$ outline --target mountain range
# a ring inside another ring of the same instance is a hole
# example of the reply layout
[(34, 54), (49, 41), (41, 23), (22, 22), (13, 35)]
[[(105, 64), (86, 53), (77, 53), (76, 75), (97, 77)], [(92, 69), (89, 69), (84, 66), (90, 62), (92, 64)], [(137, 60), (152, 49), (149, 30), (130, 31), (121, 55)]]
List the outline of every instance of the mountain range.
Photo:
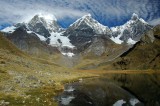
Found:
[(146, 31), (151, 29), (152, 27), (142, 19), (140, 18), (134, 13), (131, 18), (128, 22), (121, 26), (114, 27), (110, 28), (99, 23), (99, 22), (92, 18), (93, 17), (89, 14), (84, 16), (76, 21), (68, 27), (69, 28), (64, 29), (57, 23), (57, 19), (53, 16), (44, 14), (40, 14), (36, 15), (27, 23), (20, 23), (13, 25), (15, 26), (7, 27), (1, 31), (7, 33), (8, 37), (13, 38), (10, 36), (16, 36), (14, 35), (19, 29), (23, 29), (22, 33), (27, 34), (30, 36), (33, 34), (39, 39), (44, 42), (53, 47), (57, 47), (60, 49), (64, 47), (66, 47), (70, 49), (75, 49), (79, 52), (83, 51), (86, 47), (88, 47), (94, 38), (98, 36), (104, 36), (108, 39), (110, 39), (117, 44), (122, 44), (122, 43), (131, 45), (136, 43), (140, 39), (142, 34)]
[(38, 14), (34, 16), (31, 20), (26, 23), (19, 23), (1, 30), (7, 38), (13, 42), (18, 48), (32, 55), (37, 56), (41, 58), (47, 57), (47, 59), (52, 56), (57, 58), (55, 61), (61, 64), (64, 64), (64, 57), (68, 58), (67, 61), (70, 61), (66, 64), (71, 64), (80, 63), (81, 59), (83, 60), (88, 59), (95, 60), (91, 58), (97, 59), (95, 63), (92, 64), (93, 61), (90, 63), (94, 66), (96, 66), (106, 62), (107, 61), (113, 61), (118, 58), (124, 53), (133, 48), (139, 43), (144, 36), (144, 34), (153, 29), (153, 26), (150, 25), (141, 18), (139, 18), (137, 14), (133, 13), (132, 18), (124, 24), (120, 26), (112, 27), (110, 28), (101, 24), (91, 16), (91, 14), (86, 15), (77, 20), (66, 29), (62, 28), (58, 23), (56, 18), (52, 15), (42, 14)]

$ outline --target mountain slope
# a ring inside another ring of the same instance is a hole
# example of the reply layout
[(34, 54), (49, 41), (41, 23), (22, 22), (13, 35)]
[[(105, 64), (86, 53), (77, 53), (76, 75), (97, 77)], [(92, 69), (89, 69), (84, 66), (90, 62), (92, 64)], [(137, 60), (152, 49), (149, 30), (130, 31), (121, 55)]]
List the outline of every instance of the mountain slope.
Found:
[(94, 37), (93, 40), (89, 46), (84, 52), (83, 54), (86, 58), (86, 56), (91, 58), (94, 57), (98, 57), (96, 58), (102, 57), (106, 57), (101, 60), (105, 59), (104, 60), (106, 59), (106, 60), (110, 61), (115, 58), (119, 55), (126, 51), (128, 47), (129, 49), (130, 47), (130, 45), (126, 45), (122, 44), (120, 45), (115, 43), (107, 37), (106, 37), (103, 35), (99, 36), (101, 35)]
[(0, 31), (0, 49), (2, 50), (6, 50), (16, 55), (21, 55), (22, 56), (23, 55), (24, 57), (25, 54), (17, 48), (17, 47), (13, 45), (11, 41), (10, 41), (5, 37), (4, 36)]
[(18, 28), (12, 33), (8, 34), (7, 35), (6, 37), (11, 41), (20, 49), (30, 54), (36, 55), (38, 56), (42, 55), (40, 56), (44, 55), (43, 56), (55, 53), (59, 52), (58, 51), (57, 49), (51, 46), (50, 46), (45, 42), (40, 40), (40, 38), (34, 33), (26, 30), (28, 29), (24, 26), (22, 26)]
[(160, 69), (160, 61), (159, 63), (160, 57), (160, 25), (157, 26), (153, 28), (155, 29), (149, 31), (146, 33), (144, 35), (139, 42), (138, 42), (129, 50), (123, 54), (118, 58), (112, 62), (110, 63), (105, 63), (98, 65), (103, 69), (119, 69), (123, 70), (132, 69)]
[(94, 37), (92, 41), (84, 51), (79, 54), (81, 54), (81, 58), (78, 65), (77, 64), (76, 68), (81, 69), (92, 69), (96, 68), (99, 64), (106, 62), (110, 62), (117, 58), (126, 51), (130, 48), (132, 47), (132, 45), (128, 45), (122, 44), (120, 45), (113, 42), (113, 41), (106, 37), (102, 35), (101, 35)]

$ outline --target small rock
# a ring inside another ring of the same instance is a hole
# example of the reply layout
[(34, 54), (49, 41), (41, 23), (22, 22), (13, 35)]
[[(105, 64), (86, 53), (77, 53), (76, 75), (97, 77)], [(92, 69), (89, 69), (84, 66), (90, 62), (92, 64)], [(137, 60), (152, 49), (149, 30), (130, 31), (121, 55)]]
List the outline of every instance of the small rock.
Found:
[(26, 78), (30, 80), (38, 81), (38, 78), (32, 75), (31, 75)]
[(5, 100), (1, 100), (0, 102), (0, 106), (7, 106), (11, 103), (9, 102), (5, 102)]

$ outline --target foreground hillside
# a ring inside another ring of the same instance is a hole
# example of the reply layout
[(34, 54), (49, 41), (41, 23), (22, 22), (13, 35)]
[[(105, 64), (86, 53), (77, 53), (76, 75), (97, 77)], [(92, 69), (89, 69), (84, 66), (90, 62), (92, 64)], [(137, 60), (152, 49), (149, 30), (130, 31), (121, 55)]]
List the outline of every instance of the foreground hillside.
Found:
[(44, 103), (48, 105), (54, 105), (55, 103), (52, 99), (51, 97), (58, 93), (59, 91), (63, 90), (63, 82), (66, 82), (83, 77), (88, 77), (92, 74), (81, 73), (77, 72), (73, 72), (73, 70), (62, 67), (59, 66), (54, 63), (49, 62), (45, 60), (30, 57), (30, 56), (24, 53), (18, 49), (8, 40), (0, 33), (0, 105), (5, 106), (9, 104), (13, 106), (21, 106), (24, 104), (28, 106), (31, 105), (39, 106), (44, 104)]

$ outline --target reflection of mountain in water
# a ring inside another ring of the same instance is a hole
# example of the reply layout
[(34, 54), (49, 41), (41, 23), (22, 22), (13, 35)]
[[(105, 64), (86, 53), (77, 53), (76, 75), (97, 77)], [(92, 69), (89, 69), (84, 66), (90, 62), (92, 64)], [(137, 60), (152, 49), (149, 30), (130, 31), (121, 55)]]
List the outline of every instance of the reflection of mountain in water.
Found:
[(70, 84), (66, 85), (65, 88), (64, 92), (59, 96), (59, 106), (113, 106), (122, 106), (124, 103), (124, 105), (135, 106), (143, 106), (143, 103), (142, 103), (133, 95), (126, 91), (120, 87), (112, 83), (112, 82), (101, 79), (89, 79), (81, 82), (77, 82)]

